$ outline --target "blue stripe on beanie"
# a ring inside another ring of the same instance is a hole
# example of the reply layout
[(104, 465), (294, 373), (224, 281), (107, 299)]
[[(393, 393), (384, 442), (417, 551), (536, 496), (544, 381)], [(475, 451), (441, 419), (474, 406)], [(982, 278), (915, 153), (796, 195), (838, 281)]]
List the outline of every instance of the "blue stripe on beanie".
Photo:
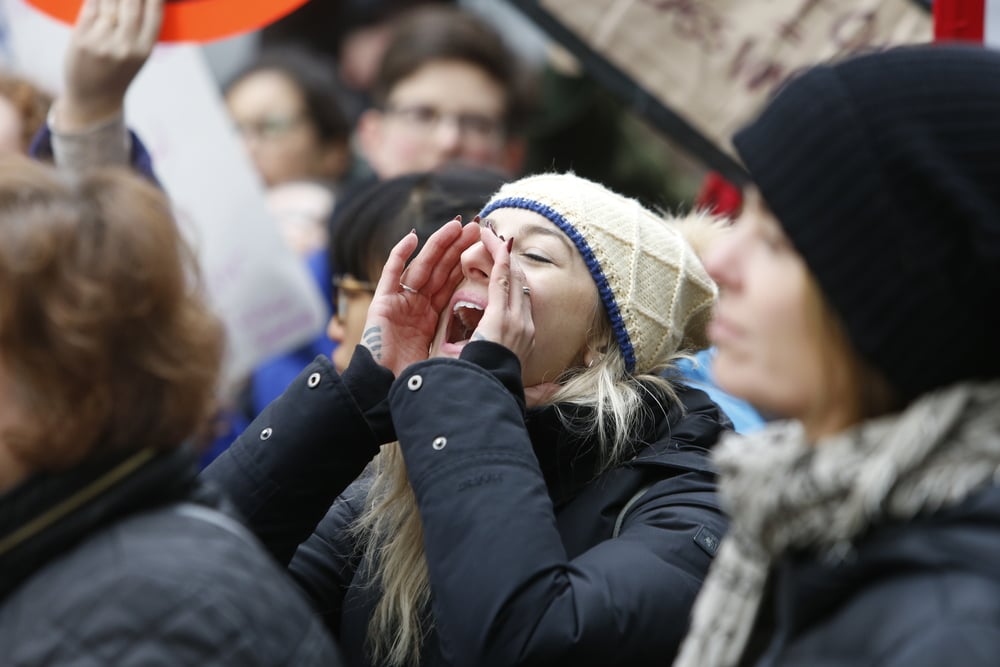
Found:
[(594, 280), (601, 300), (610, 319), (615, 336), (624, 357), (626, 368), (629, 373), (634, 371), (636, 361), (633, 347), (613, 292), (603, 271), (600, 264), (583, 235), (557, 211), (547, 205), (531, 199), (520, 197), (507, 197), (490, 202), (479, 214), (483, 219), (499, 208), (513, 208), (529, 210), (541, 215), (557, 226), (575, 244)]

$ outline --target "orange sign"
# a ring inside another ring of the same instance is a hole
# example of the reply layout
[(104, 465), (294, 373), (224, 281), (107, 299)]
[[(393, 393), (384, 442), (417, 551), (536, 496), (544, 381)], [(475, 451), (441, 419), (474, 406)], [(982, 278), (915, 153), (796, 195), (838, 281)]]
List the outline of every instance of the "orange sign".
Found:
[[(206, 42), (257, 29), (277, 20), (302, 5), (307, 0), (166, 0), (163, 28), (160, 37), (160, 41)], [(57, 20), (71, 24), (75, 23), (83, 0), (26, 0), (33, 6)]]

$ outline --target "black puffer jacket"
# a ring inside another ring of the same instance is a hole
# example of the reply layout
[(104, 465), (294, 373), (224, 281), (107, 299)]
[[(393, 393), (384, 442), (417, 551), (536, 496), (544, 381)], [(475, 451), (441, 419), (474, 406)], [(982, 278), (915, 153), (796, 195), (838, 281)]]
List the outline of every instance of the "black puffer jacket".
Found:
[(878, 524), (841, 559), (823, 561), (805, 553), (782, 559), (772, 571), (770, 600), (755, 628), (755, 642), (741, 663), (763, 667), (813, 666), (818, 667), (936, 667), (940, 666), (985, 667), (1000, 663), (1000, 486), (990, 486), (954, 507), (906, 521)]
[(434, 631), (423, 644), (423, 665), (668, 665), (685, 631), (689, 611), (726, 524), (717, 506), (714, 475), (707, 453), (728, 421), (701, 391), (681, 390), (687, 414), (675, 406), (665, 418), (661, 410), (637, 428), (631, 461), (601, 474), (593, 445), (573, 441), (550, 410), (523, 412), (519, 364), (510, 351), (489, 342), (469, 343), (459, 359), (434, 359), (414, 365), (395, 381), (361, 347), (342, 378), (325, 359), (317, 359), (225, 455), (203, 473), (228, 491), (261, 538), (288, 567), (337, 632), (350, 665), (369, 665), (364, 648), (366, 626), (379, 593), (345, 530), (357, 515), (365, 492), (363, 481), (348, 488), (383, 443), (399, 438), (421, 514), (433, 601)]
[(84, 465), (62, 474), (36, 476), (0, 497), (0, 663), (5, 667), (136, 667), (153, 665), (251, 667), (305, 666), (328, 667), (341, 664), (332, 640), (298, 588), (239, 523), (210, 507), (217, 503), (196, 480), (195, 458), (185, 451), (163, 454), (145, 450)]

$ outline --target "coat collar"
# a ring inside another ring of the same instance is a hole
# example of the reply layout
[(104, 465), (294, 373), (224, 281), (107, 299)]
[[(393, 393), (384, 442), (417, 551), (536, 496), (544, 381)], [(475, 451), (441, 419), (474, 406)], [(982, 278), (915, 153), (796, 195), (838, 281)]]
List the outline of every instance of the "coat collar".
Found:
[[(647, 393), (645, 415), (634, 431), (634, 450), (626, 456), (625, 465), (667, 466), (685, 470), (714, 471), (708, 454), (722, 433), (732, 428), (731, 424), (715, 403), (703, 392), (685, 385), (674, 384), (680, 404), (658, 393)], [(595, 441), (581, 438), (565, 427), (554, 405), (529, 410), (526, 415), (526, 423), (531, 441), (553, 503), (557, 507), (571, 499), (604, 471), (603, 461)], [(591, 412), (588, 408), (562, 406), (562, 413), (571, 419), (586, 420)], [(661, 406), (669, 406), (665, 413)]]
[(0, 599), (50, 560), (99, 528), (120, 518), (191, 494), (196, 484), (196, 457), (186, 449), (162, 453), (148, 448), (137, 452), (119, 453), (83, 463), (67, 471), (35, 475), (0, 497)]

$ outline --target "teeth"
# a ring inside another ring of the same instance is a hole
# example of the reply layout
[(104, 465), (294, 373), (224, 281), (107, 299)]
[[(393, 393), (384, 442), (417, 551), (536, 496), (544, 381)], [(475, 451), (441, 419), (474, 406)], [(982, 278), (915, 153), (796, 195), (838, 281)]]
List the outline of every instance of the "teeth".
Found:
[(473, 303), (465, 301), (459, 301), (454, 304), (453, 312), (456, 313), (462, 308), (474, 309), (475, 310), (482, 311), (485, 309), (483, 307)]
[(455, 337), (454, 342), (466, 340), (470, 337), (478, 324), (484, 311), (484, 307), (474, 303), (466, 301), (459, 301), (454, 304), (453, 312), (456, 322), (457, 329), (453, 332)]

